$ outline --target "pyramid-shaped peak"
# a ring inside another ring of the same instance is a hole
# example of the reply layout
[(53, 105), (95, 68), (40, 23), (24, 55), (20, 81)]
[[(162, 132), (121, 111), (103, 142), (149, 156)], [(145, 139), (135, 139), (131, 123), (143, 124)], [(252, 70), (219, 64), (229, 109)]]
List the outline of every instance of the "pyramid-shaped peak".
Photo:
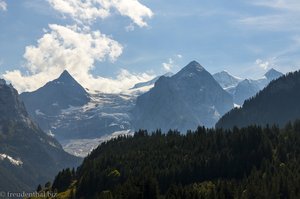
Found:
[(201, 76), (205, 74), (206, 77), (206, 75), (210, 75), (198, 62), (194, 61), (193, 61), (188, 64), (188, 65), (183, 68), (177, 73), (173, 76), (171, 77), (176, 78), (184, 78), (188, 77), (188, 78)]
[(59, 79), (62, 78), (73, 78), (67, 70), (64, 70), (61, 74), (59, 78)]
[(64, 70), (59, 77), (55, 80), (53, 81), (58, 82), (62, 82), (67, 83), (65, 82), (73, 83), (77, 82), (67, 70)]
[(205, 69), (196, 61), (193, 61), (189, 63), (186, 67), (187, 68), (201, 69), (201, 70)]
[(195, 73), (205, 71), (204, 67), (202, 67), (197, 61), (193, 61), (191, 62), (180, 71), (179, 73), (187, 73), (185, 72), (191, 73)]
[(278, 71), (273, 68), (271, 68), (267, 73), (266, 72), (264, 76), (268, 79), (276, 79), (284, 74)]

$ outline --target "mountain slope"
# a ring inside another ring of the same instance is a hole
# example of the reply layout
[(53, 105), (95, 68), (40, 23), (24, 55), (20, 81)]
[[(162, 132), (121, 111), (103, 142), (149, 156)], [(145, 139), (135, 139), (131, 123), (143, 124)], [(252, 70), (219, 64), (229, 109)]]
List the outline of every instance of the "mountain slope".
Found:
[(80, 159), (74, 157), (65, 152), (57, 141), (53, 138), (47, 135), (35, 124), (30, 120), (23, 103), (19, 98), (17, 91), (10, 85), (6, 85), (5, 80), (0, 80), (0, 183), (1, 191), (33, 191), (38, 183), (44, 183), (52, 179), (53, 175), (59, 170), (66, 167), (73, 167), (79, 164)]
[(246, 79), (237, 84), (239, 85), (237, 85), (235, 88), (235, 90), (233, 94), (234, 99), (234, 103), (240, 105), (242, 105), (246, 99), (247, 99), (252, 96), (253, 96), (258, 92), (260, 91), (260, 87), (258, 86), (257, 82), (253, 80)]
[(198, 125), (213, 126), (220, 116), (233, 107), (232, 97), (222, 89), (218, 83), (214, 79), (199, 63), (193, 61), (176, 74), (171, 77), (160, 77), (153, 88), (148, 92), (138, 97), (133, 113), (133, 124), (136, 130), (137, 129), (141, 128), (149, 130), (154, 130), (160, 127), (163, 131), (170, 129), (178, 129), (183, 131), (196, 128)]
[(73, 154), (82, 156), (86, 155), (93, 147), (98, 145), (100, 140), (105, 137), (114, 133), (117, 134), (121, 132), (129, 132), (131, 126), (130, 121), (129, 112), (134, 105), (136, 94), (108, 94), (99, 92), (91, 94), (87, 93), (81, 85), (65, 70), (58, 78), (49, 82), (44, 86), (35, 91), (20, 94), (23, 100), (31, 118), (46, 132), (50, 135), (54, 135), (63, 145), (66, 150)]
[(29, 114), (34, 121), (46, 132), (51, 132), (54, 130), (50, 128), (52, 128), (53, 124), (60, 120), (59, 116), (62, 110), (80, 106), (80, 107), (90, 102), (90, 96), (80, 84), (65, 70), (58, 78), (54, 80), (49, 82), (45, 85), (37, 90), (32, 92), (25, 92), (20, 95), (21, 98), (24, 102)]
[(253, 96), (268, 85), (270, 82), (278, 78), (283, 75), (282, 73), (272, 68), (261, 78), (256, 80), (246, 79), (244, 81), (240, 81), (236, 86), (235, 88), (230, 88), (230, 90), (226, 90), (232, 94), (234, 101), (234, 103), (239, 105), (243, 105), (244, 101), (249, 98)]
[(171, 72), (167, 73), (161, 76), (158, 76), (149, 81), (145, 82), (141, 82), (134, 85), (131, 89), (136, 89), (148, 86), (154, 85), (157, 80), (161, 77), (163, 76), (167, 77), (171, 77), (173, 74), (174, 73), (169, 73)]
[(236, 77), (230, 74), (226, 71), (220, 71), (222, 72), (215, 73), (213, 76), (216, 81), (220, 84), (223, 89), (226, 89), (237, 86), (238, 83), (242, 81), (242, 79), (238, 77)]
[(225, 115), (220, 119), (216, 125), (216, 127), (221, 128), (230, 128), (234, 126), (243, 127), (252, 124), (264, 125), (269, 124), (276, 124), (282, 126), (289, 121), (292, 121), (300, 118), (300, 92), (299, 94), (300, 86), (300, 71), (291, 73), (276, 80), (272, 81), (269, 85), (253, 98), (246, 100), (242, 108), (238, 109), (234, 109)]
[(278, 78), (284, 74), (280, 72), (272, 68), (272, 69), (269, 70), (264, 76), (269, 80), (274, 80)]
[(81, 106), (89, 102), (90, 99), (88, 94), (82, 86), (65, 70), (58, 78), (54, 80), (49, 82), (45, 85), (39, 89), (33, 92), (25, 92), (20, 95), (21, 98), (24, 102), (28, 111), (31, 115), (35, 115), (32, 113), (37, 113), (49, 115), (54, 115), (58, 113), (62, 109), (68, 108), (71, 106)]

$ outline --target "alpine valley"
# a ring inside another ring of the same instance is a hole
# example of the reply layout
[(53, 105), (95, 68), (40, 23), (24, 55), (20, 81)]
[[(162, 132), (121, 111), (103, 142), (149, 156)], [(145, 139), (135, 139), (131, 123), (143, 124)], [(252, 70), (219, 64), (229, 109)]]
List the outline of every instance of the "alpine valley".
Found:
[[(143, 130), (136, 131), (133, 136), (120, 136), (101, 144), (86, 157), (80, 167), (74, 172), (69, 169), (62, 170), (56, 176), (51, 187), (39, 188), (43, 191), (59, 190), (58, 198), (86, 198), (159, 199), (182, 199), (191, 198), (200, 199), (204, 198), (213, 199), (243, 198), (241, 199), (299, 198), (300, 160), (300, 119), (299, 104), (300, 72), (298, 71), (280, 77), (274, 80), (256, 95), (245, 101), (242, 107), (236, 107), (224, 115), (217, 123), (216, 128), (207, 128), (200, 126), (194, 130), (183, 131), (171, 130), (165, 132), (160, 129), (150, 132)], [(207, 71), (199, 63), (193, 62), (172, 77), (160, 77), (151, 90), (138, 97), (132, 114), (141, 114), (140, 117), (144, 117), (153, 112), (148, 109), (140, 109), (144, 103), (148, 103), (158, 114), (152, 116), (164, 120), (159, 114), (161, 113), (152, 101), (156, 100), (163, 106), (159, 107), (169, 112), (173, 105), (180, 102), (166, 96), (174, 97), (176, 92), (186, 92), (186, 98), (176, 93), (176, 98), (183, 99), (183, 108), (189, 107), (184, 102), (193, 94), (204, 104), (215, 102), (215, 110), (220, 111), (217, 105), (219, 101), (209, 94), (208, 90), (193, 88), (190, 94), (187, 90), (186, 81), (195, 85), (210, 85), (219, 98), (229, 99), (228, 104), (232, 106), (232, 97), (221, 88)], [(171, 112), (170, 117), (166, 122), (178, 118), (177, 112)], [(210, 97), (206, 102), (201, 96), (205, 93)], [(169, 100), (170, 106), (163, 99), (157, 99), (159, 95)], [(197, 100), (191, 100), (192, 105), (197, 106)], [(204, 105), (204, 111), (208, 110)]]
[(118, 94), (95, 92), (91, 92), (87, 89), (83, 88), (72, 76), (68, 71), (64, 71), (58, 78), (47, 83), (47, 84), (35, 91), (22, 93), (20, 96), (24, 102), (30, 116), (47, 134), (53, 136), (58, 139), (66, 151), (77, 156), (84, 157), (102, 142), (114, 137), (121, 135), (132, 135), (135, 130), (142, 129), (146, 129), (150, 131), (158, 129), (165, 131), (172, 129), (177, 129), (181, 131), (196, 129), (198, 125), (203, 125), (207, 127), (213, 127), (221, 117), (235, 106), (241, 106), (245, 100), (254, 95), (266, 86), (273, 80), (278, 78), (283, 74), (273, 69), (269, 70), (264, 77), (257, 80), (243, 79), (232, 75), (225, 71), (212, 75), (202, 66), (197, 61), (193, 61), (175, 74), (168, 73), (157, 77), (150, 81), (138, 83), (128, 90)]

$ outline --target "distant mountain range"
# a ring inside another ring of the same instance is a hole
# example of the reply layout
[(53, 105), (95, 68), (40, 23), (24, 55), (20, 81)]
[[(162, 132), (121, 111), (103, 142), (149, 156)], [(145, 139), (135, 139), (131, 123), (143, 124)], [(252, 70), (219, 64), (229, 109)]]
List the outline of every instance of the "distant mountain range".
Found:
[(256, 80), (249, 79), (245, 79), (243, 80), (242, 78), (236, 77), (225, 71), (220, 72), (213, 75), (215, 79), (222, 87), (225, 90), (232, 95), (235, 104), (239, 105), (243, 105), (244, 101), (249, 98), (253, 96), (262, 89), (268, 85), (271, 81), (276, 79), (283, 75), (282, 73), (272, 68), (261, 78)]
[[(274, 124), (282, 126), (286, 124), (287, 122), (297, 120), (295, 119), (300, 119), (300, 92), (299, 94), (300, 86), (300, 71), (283, 76), (276, 80), (271, 82), (266, 88), (261, 91), (254, 97), (250, 99), (246, 100), (242, 108), (237, 108), (232, 110), (221, 118), (216, 125), (217, 128), (231, 128), (234, 126), (240, 127), (244, 127), (250, 125), (250, 124), (263, 125), (269, 124), (270, 125)], [(266, 78), (274, 78), (273, 74), (266, 74)]]
[[(32, 191), (36, 185), (51, 180), (57, 172), (63, 168), (77, 166), (81, 160), (65, 152), (56, 138), (63, 143), (67, 152), (80, 156), (84, 156), (106, 139), (123, 134), (130, 134), (139, 129), (146, 129), (150, 131), (161, 129), (164, 133), (173, 128), (183, 132), (191, 129), (195, 129), (199, 126), (222, 128), (243, 127), (253, 124), (260, 125), (275, 124), (283, 127), (287, 122), (300, 119), (300, 92), (300, 71), (284, 75), (274, 69), (269, 70), (261, 79), (255, 80), (238, 78), (225, 71), (212, 75), (196, 61), (192, 61), (176, 74), (166, 74), (147, 82), (138, 83), (126, 94), (88, 93), (66, 70), (57, 78), (34, 92), (21, 93), (20, 97), (12, 85), (8, 85), (0, 78), (0, 191)], [(235, 103), (241, 107), (232, 109)]]
[(114, 134), (131, 133), (135, 130), (142, 128), (153, 130), (160, 128), (166, 131), (170, 129), (177, 129), (183, 131), (196, 128), (199, 125), (204, 125), (208, 127), (214, 126), (218, 119), (235, 105), (239, 106), (243, 104), (244, 100), (255, 95), (258, 91), (265, 87), (270, 81), (279, 77), (283, 74), (273, 69), (266, 73), (264, 77), (258, 80), (252, 80), (239, 78), (232, 75), (225, 71), (212, 75), (208, 72), (198, 63), (193, 61), (176, 74), (169, 73), (155, 78), (147, 82), (142, 82), (135, 85), (125, 94), (88, 93), (66, 70), (56, 79), (47, 83), (46, 85), (33, 92), (22, 93), (21, 97), (25, 104), (31, 118), (38, 123), (41, 128), (50, 135), (54, 135), (63, 145), (66, 150), (74, 154), (84, 156), (100, 143), (100, 141)]
[(79, 158), (72, 156), (64, 151), (56, 139), (47, 135), (29, 118), (23, 103), (19, 98), (17, 91), (10, 85), (7, 85), (4, 80), (0, 80), (0, 187), (1, 191), (8, 191), (12, 192), (21, 191), (33, 191), (38, 183), (44, 183), (51, 180), (56, 173), (63, 168), (68, 167), (75, 167), (80, 164), (81, 160)]
[(133, 110), (133, 124), (135, 129), (141, 129), (154, 130), (159, 128), (165, 131), (172, 129), (177, 129), (183, 131), (190, 129), (194, 129), (199, 125), (204, 125), (211, 128), (219, 118), (233, 107), (232, 97), (225, 91), (221, 87), (210, 74), (197, 62), (193, 61), (176, 74), (171, 77), (167, 77), (163, 76), (159, 78), (154, 87), (148, 92), (138, 97), (137, 100), (136, 105)]

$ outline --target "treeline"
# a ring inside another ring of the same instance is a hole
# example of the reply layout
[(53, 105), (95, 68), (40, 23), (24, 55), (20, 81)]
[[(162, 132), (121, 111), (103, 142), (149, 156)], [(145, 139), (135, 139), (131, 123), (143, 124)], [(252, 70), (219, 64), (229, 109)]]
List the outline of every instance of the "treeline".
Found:
[(158, 198), (165, 199), (225, 199), (232, 198), (251, 199), (272, 198), (276, 199), (291, 198), (300, 198), (300, 120), (292, 124), (288, 124), (283, 130), (275, 126), (262, 128), (257, 126), (250, 126), (246, 128), (228, 130), (216, 129), (207, 129), (200, 127), (194, 132), (190, 131), (183, 135), (176, 131), (169, 131), (166, 135), (159, 131), (150, 134), (146, 131), (140, 130), (132, 137), (120, 137), (102, 144), (87, 157), (77, 171), (65, 170), (57, 175), (52, 187), (62, 192), (68, 189), (72, 182), (77, 187), (74, 195), (78, 198), (141, 199), (154, 199)]

